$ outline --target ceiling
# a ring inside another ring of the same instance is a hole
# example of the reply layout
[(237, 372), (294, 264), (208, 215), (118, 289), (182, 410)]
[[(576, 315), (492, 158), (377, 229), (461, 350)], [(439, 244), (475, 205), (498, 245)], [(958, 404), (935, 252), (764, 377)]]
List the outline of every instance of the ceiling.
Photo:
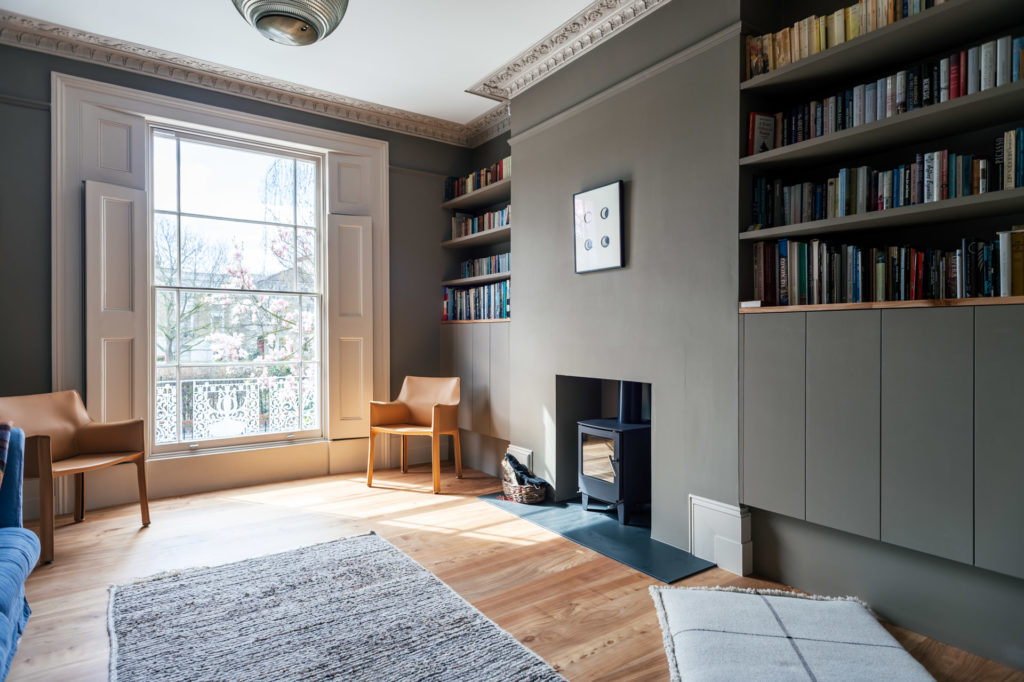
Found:
[(229, 0), (176, 0), (168, 3), (145, 0), (0, 0), (0, 10), (6, 10), (63, 26), (190, 57), (343, 96), (465, 125), (496, 106), (494, 101), (464, 91), (517, 56), (592, 4), (592, 0), (445, 0), (439, 3), (422, 0), (352, 0), (340, 26), (323, 42), (307, 47), (286, 47), (267, 40), (246, 24)]

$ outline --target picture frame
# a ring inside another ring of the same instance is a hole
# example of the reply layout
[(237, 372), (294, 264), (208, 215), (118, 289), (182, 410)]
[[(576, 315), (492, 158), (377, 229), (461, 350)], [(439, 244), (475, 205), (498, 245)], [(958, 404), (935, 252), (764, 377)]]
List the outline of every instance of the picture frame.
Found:
[(573, 194), (574, 261), (577, 274), (624, 267), (623, 247), (624, 237), (622, 207), (623, 182), (619, 181)]

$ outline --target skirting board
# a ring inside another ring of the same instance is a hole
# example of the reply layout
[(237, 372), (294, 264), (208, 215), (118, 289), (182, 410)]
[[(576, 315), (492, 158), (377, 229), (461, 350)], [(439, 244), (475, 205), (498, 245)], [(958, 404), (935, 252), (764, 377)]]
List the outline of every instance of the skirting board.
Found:
[(715, 563), (721, 568), (740, 575), (749, 575), (752, 571), (752, 548), (749, 511), (744, 507), (724, 503), (690, 494), (688, 503), (689, 509), (689, 551), (696, 556)]

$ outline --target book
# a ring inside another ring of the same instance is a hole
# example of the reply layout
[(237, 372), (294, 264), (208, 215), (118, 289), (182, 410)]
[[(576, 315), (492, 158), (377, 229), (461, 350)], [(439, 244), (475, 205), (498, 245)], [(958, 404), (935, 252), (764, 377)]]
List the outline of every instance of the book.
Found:
[(1017, 226), (1010, 232), (1010, 257), (1011, 283), (1011, 291), (1013, 296), (1020, 296), (1024, 295), (1024, 226)]
[(1013, 38), (1011, 49), (1011, 82), (1017, 82), (1024, 73), (1024, 37)]
[(967, 49), (967, 88), (966, 92), (962, 91), (960, 95), (967, 94), (974, 94), (980, 91), (981, 64), (979, 47), (975, 46)]
[(1012, 79), (1012, 43), (1013, 41), (1011, 36), (1002, 36), (996, 42), (996, 79), (995, 86), (1000, 87), (1009, 84)]
[(950, 97), (950, 62), (949, 58), (944, 58), (939, 61), (939, 102), (946, 102)]
[(751, 155), (773, 149), (775, 140), (775, 117), (767, 114), (755, 112), (751, 112), (749, 116), (748, 149), (746, 154)]
[(984, 91), (996, 87), (997, 75), (997, 45), (996, 41), (989, 41), (982, 44), (980, 50), (980, 91)]

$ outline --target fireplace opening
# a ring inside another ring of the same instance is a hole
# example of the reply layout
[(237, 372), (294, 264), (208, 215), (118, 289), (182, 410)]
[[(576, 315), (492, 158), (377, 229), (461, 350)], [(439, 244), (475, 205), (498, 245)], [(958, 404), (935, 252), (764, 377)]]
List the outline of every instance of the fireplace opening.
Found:
[(645, 418), (645, 391), (649, 402), (650, 384), (620, 380), (618, 387), (618, 405), (615, 417), (583, 419), (577, 422), (578, 484), (584, 509), (591, 511), (616, 511), (619, 523), (629, 525), (635, 513), (648, 511), (651, 498), (651, 425), (649, 417)]

